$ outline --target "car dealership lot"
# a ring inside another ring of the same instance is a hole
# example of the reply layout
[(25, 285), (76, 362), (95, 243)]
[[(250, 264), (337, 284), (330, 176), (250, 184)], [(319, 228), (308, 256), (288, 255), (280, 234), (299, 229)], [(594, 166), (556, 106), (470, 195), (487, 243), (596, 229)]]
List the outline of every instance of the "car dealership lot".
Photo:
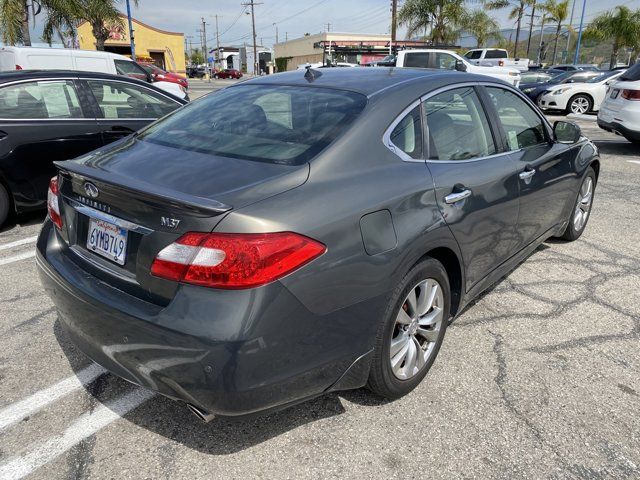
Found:
[[(591, 118), (579, 121), (585, 133), (598, 142), (603, 162), (592, 215), (584, 235), (572, 244), (550, 241), (537, 250), (526, 262), (462, 313), (448, 332), (439, 357), (424, 382), (412, 393), (396, 402), (381, 402), (363, 390), (328, 395), (282, 412), (242, 422), (216, 419), (205, 426), (180, 404), (161, 398), (103, 372), (75, 349), (62, 332), (54, 310), (40, 286), (32, 256), (34, 240), (43, 216), (24, 217), (6, 226), (0, 235), (0, 478), (134, 478), (208, 478), (227, 477), (300, 478), (310, 477), (367, 478), (381, 477), (416, 478), (627, 478), (640, 477), (640, 357), (636, 352), (640, 337), (640, 236), (639, 197), (640, 151), (623, 139), (602, 131)], [(190, 80), (191, 92), (207, 92), (209, 83)], [(228, 80), (212, 81), (211, 89), (232, 83)]]

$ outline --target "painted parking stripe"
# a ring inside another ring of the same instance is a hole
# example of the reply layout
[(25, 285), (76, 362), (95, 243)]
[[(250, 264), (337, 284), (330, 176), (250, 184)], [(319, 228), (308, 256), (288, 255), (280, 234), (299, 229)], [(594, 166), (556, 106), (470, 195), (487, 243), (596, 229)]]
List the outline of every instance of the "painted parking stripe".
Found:
[(33, 243), (37, 240), (38, 236), (34, 236), (4, 244), (0, 244), (0, 251), (9, 249), (28, 244)]
[(33, 414), (45, 406), (56, 401), (75, 390), (83, 387), (90, 383), (102, 374), (106, 373), (105, 369), (93, 362), (91, 365), (81, 370), (75, 375), (69, 377), (48, 388), (41, 390), (30, 396), (7, 407), (0, 411), (0, 431), (16, 423)]
[(6, 265), (30, 258), (35, 257), (35, 251), (29, 251), (24, 253), (5, 258), (0, 259), (0, 266), (2, 265)]
[(640, 161), (638, 160), (627, 160), (629, 163), (640, 164)]
[(136, 389), (121, 397), (104, 403), (91, 412), (84, 413), (60, 435), (55, 436), (40, 444), (34, 444), (27, 448), (28, 453), (14, 457), (0, 466), (0, 478), (4, 480), (16, 480), (24, 478), (69, 450), (76, 445), (136, 408), (154, 395), (151, 391), (140, 388)]

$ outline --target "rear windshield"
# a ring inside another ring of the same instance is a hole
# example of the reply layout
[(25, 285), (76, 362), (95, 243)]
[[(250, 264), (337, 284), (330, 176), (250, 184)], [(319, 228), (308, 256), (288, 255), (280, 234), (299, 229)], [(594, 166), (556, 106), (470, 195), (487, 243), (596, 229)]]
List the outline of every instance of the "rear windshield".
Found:
[(640, 63), (636, 63), (635, 65), (631, 67), (624, 73), (619, 77), (619, 80), (626, 81), (636, 81), (640, 80)]
[(354, 121), (366, 105), (366, 96), (357, 93), (323, 88), (285, 86), (239, 85), (208, 96), (184, 107), (174, 114), (144, 130), (138, 138), (142, 140), (167, 146), (209, 154), (260, 161), (271, 163), (296, 165), (309, 161), (330, 143)]
[(506, 51), (502, 50), (487, 50), (485, 56), (486, 59), (493, 59), (508, 58), (508, 54)]

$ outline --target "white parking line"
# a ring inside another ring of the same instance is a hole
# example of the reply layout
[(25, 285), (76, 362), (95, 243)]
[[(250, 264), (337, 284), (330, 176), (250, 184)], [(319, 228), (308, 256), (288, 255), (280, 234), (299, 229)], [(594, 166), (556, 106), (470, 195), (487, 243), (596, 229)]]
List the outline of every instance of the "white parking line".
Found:
[(13, 248), (19, 246), (25, 245), (36, 241), (38, 237), (36, 236), (26, 238), (5, 244), (0, 244), (0, 251)]
[(638, 160), (627, 160), (627, 162), (636, 164), (640, 164), (640, 161)]
[(69, 377), (48, 388), (39, 391), (25, 399), (11, 405), (0, 411), (0, 431), (9, 426), (20, 421), (28, 416), (33, 414), (43, 407), (58, 400), (62, 397), (90, 383), (107, 370), (94, 363), (89, 366), (81, 370), (75, 375)]
[(43, 443), (30, 446), (27, 453), (21, 456), (17, 456), (0, 466), (0, 478), (4, 480), (15, 480), (23, 478), (67, 451), (82, 441), (123, 416), (140, 405), (153, 396), (153, 392), (141, 388), (137, 388), (129, 393), (117, 399), (104, 403), (91, 412), (87, 412), (82, 415), (60, 435), (51, 438)]
[(35, 251), (28, 251), (28, 252), (1, 259), (0, 260), (0, 266), (9, 264), (13, 263), (30, 258), (35, 257)]

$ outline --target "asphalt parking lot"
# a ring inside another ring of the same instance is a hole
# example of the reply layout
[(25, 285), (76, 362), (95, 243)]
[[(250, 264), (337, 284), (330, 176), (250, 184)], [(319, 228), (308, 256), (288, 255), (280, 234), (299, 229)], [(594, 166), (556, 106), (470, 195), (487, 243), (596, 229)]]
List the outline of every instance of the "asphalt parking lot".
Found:
[[(547, 242), (491, 290), (463, 312), (449, 330), (440, 354), (426, 380), (411, 394), (394, 402), (383, 402), (362, 390), (328, 395), (275, 414), (243, 422), (216, 419), (203, 425), (184, 406), (128, 384), (90, 363), (64, 336), (50, 301), (40, 287), (33, 258), (34, 240), (44, 215), (22, 217), (0, 230), (0, 479), (123, 478), (457, 478), (640, 479), (640, 354), (640, 148), (597, 128), (594, 121), (579, 120), (584, 132), (598, 143), (603, 159), (592, 215), (584, 235), (576, 243)], [(192, 91), (207, 91), (194, 81)]]

